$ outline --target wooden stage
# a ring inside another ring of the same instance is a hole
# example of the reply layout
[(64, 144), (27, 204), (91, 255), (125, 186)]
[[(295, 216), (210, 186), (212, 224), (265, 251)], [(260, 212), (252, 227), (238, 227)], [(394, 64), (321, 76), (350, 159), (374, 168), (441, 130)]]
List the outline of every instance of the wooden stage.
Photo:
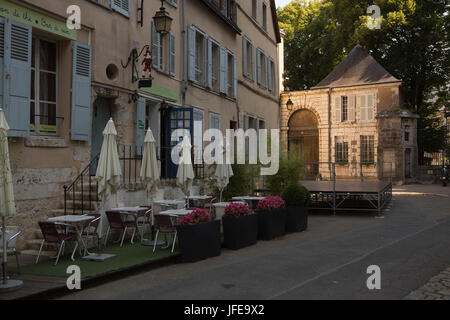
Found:
[(382, 209), (392, 200), (392, 182), (383, 181), (315, 181), (304, 180), (300, 183), (307, 188), (311, 194), (311, 198), (310, 209), (333, 210), (335, 214), (337, 210), (346, 211), (355, 210), (360, 211), (376, 211), (381, 215)]

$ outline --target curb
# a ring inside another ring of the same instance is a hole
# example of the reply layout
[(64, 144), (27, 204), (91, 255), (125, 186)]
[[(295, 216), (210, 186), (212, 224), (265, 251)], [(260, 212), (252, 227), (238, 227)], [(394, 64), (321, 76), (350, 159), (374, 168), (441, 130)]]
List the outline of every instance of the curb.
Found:
[(448, 198), (450, 196), (448, 195), (435, 193), (431, 193), (415, 192), (398, 192), (394, 191), (393, 190), (392, 195), (402, 195), (419, 196), (437, 196), (444, 197)]
[[(148, 271), (179, 263), (180, 254), (176, 254), (159, 260), (146, 262), (136, 265), (112, 271), (95, 276), (90, 277), (81, 280), (82, 290), (92, 288), (113, 281), (122, 279)], [(49, 300), (65, 296), (77, 292), (73, 290), (70, 290), (65, 286), (58, 287), (15, 299), (13, 300)]]

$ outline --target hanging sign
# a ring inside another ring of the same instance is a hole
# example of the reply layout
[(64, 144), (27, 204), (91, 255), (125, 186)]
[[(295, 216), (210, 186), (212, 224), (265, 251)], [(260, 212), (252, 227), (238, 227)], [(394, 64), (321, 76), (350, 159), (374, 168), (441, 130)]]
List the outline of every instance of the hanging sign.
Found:
[(37, 12), (27, 8), (25, 8), (5, 0), (0, 0), (0, 16), (11, 19), (54, 34), (73, 40), (77, 40), (77, 30), (72, 30), (67, 27), (66, 21), (61, 21)]

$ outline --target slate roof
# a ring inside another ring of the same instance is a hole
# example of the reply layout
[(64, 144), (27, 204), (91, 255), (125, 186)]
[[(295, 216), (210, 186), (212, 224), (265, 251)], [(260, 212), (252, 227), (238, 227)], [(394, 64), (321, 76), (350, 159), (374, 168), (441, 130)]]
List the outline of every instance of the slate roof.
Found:
[(373, 84), (378, 84), (396, 82), (402, 82), (393, 76), (388, 72), (364, 49), (358, 43), (350, 52), (326, 77), (311, 89), (324, 88), (330, 88), (351, 86)]

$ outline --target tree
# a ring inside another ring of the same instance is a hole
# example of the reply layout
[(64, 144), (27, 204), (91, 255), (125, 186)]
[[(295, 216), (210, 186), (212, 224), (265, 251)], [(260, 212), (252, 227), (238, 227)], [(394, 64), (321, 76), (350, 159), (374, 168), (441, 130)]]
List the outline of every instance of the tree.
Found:
[[(421, 116), (418, 123), (419, 147), (420, 153), (442, 151), (444, 130), (442, 121), (435, 114), (445, 103), (441, 97), (447, 92), (450, 81), (450, 50), (449, 41), (450, 19), (448, 12), (450, 7), (448, 0), (326, 0), (308, 2), (294, 1), (279, 12), (281, 27), (288, 33), (285, 40), (286, 60), (286, 86), (291, 90), (306, 89), (314, 85), (327, 75), (342, 58), (359, 42), (368, 48), (371, 55), (392, 74), (403, 81), (403, 87), (405, 107)], [(381, 29), (370, 29), (367, 23), (368, 17), (367, 8), (373, 4), (379, 6), (381, 11)]]

